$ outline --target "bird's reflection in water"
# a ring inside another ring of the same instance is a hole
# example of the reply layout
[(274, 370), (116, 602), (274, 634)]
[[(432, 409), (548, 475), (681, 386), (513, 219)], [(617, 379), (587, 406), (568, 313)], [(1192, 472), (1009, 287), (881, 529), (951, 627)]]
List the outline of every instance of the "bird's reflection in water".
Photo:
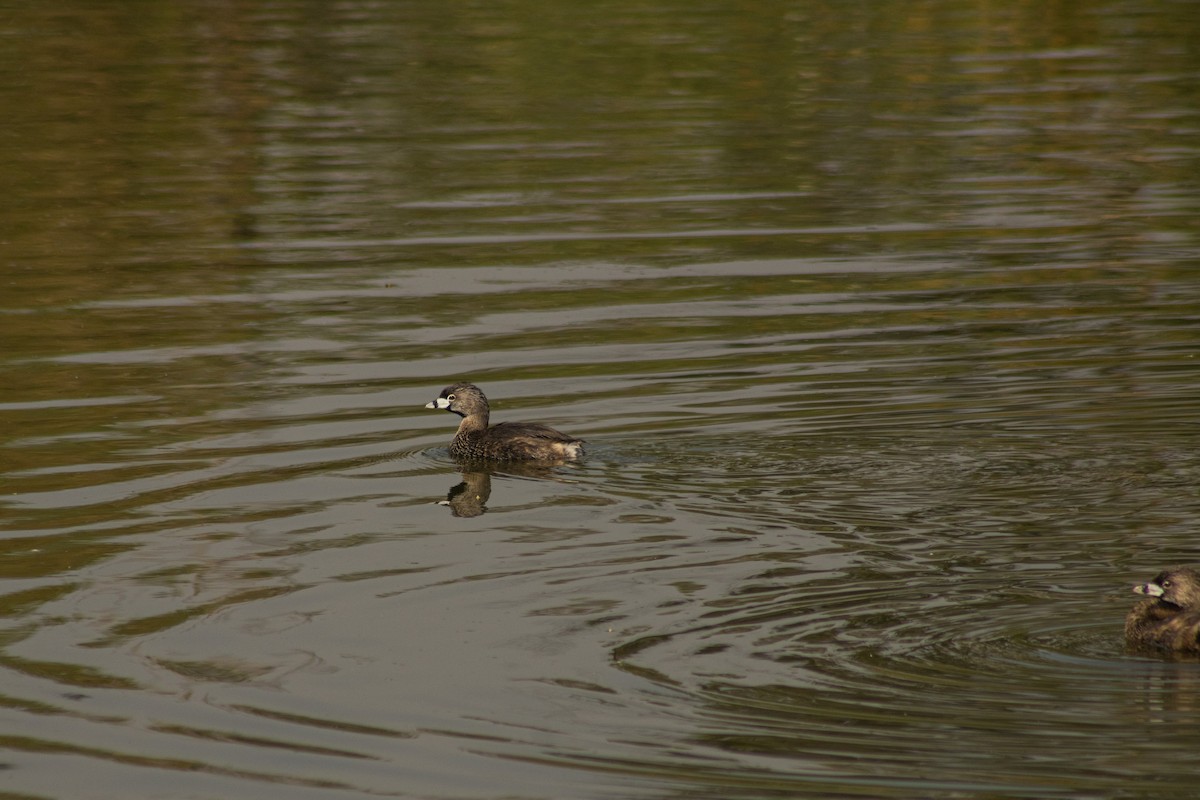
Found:
[(449, 507), (453, 516), (460, 517), (475, 517), (487, 512), (487, 503), (491, 495), (493, 475), (506, 475), (526, 478), (543, 479), (552, 478), (555, 467), (562, 466), (564, 462), (543, 462), (535, 464), (505, 464), (501, 467), (487, 467), (477, 464), (460, 464), (460, 470), (463, 480), (448, 490), (447, 499), (439, 503)]
[(449, 491), (446, 500), (441, 504), (449, 506), (453, 516), (460, 517), (474, 517), (483, 514), (487, 509), (486, 505), (491, 493), (491, 473), (484, 471), (462, 471), (463, 481), (452, 487)]

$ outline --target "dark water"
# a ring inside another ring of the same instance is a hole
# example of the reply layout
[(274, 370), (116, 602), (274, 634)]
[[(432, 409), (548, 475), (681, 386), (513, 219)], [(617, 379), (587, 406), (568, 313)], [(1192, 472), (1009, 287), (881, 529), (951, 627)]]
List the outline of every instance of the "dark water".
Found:
[[(1199, 778), (1200, 663), (1125, 653), (1120, 634), (1131, 585), (1170, 563), (1200, 562), (1200, 20), (1191, 3), (512, 3), (28, 4), (0, 14), (0, 102), (9, 110), (0, 152), (0, 615), (0, 795), (17, 798), (1051, 798), (1189, 797)], [(422, 406), (460, 376), (488, 390), (496, 419), (540, 419), (589, 440), (586, 460), (557, 468), (457, 466), (445, 450), (457, 419)]]

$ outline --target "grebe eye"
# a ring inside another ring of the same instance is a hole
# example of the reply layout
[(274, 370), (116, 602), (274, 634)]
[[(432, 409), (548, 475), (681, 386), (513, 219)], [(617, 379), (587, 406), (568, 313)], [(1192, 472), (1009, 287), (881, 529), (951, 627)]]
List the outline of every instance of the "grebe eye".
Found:
[(454, 401), (456, 398), (455, 394), (450, 394), (445, 397), (449, 401)]
[(1160, 582), (1160, 586), (1165, 589), (1170, 587), (1173, 582), (1169, 579), (1165, 579)]

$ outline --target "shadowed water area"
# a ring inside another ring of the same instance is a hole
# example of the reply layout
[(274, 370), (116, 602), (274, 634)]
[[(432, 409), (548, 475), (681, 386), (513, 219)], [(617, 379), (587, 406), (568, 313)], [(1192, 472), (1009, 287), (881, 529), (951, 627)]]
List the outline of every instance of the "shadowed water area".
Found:
[[(280, 3), (25, 3), (0, 14), (0, 175), (0, 795), (6, 798), (580, 798), (1186, 798), (1200, 780), (1200, 662), (1126, 651), (1121, 633), (1133, 583), (1200, 556), (1200, 24), (1193, 3), (875, 2)], [(423, 407), (457, 379), (477, 382), (492, 400), (492, 421), (536, 420), (587, 440), (587, 457), (568, 465), (458, 464), (447, 450), (458, 417)]]

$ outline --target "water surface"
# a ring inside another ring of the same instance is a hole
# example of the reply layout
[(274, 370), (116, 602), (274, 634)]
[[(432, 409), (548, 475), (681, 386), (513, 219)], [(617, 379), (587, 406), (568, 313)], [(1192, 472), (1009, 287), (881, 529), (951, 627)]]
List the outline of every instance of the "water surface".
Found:
[[(1200, 562), (1198, 163), (1198, 24), (1186, 3), (988, 4), (619, 4), (614, 5), (302, 3), (201, 6), (52, 4), (13, 11), (0, 24), (0, 100), (15, 113), (0, 148), (8, 190), (0, 199), (0, 537), (3, 791), (14, 797), (495, 798), (1044, 798), (1186, 796), (1193, 790), (1200, 663), (1125, 652), (1120, 632), (1132, 585), (1169, 563)], [(589, 440), (583, 462), (547, 468), (455, 464), (446, 451), (456, 418), (422, 408), (448, 383), (466, 376), (486, 388), (496, 419), (538, 419)]]

